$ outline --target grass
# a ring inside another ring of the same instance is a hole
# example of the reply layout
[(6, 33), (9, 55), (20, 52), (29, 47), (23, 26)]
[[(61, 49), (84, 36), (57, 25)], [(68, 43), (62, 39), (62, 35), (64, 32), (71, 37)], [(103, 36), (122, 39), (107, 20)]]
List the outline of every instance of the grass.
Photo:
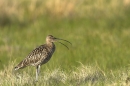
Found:
[[(7, 0), (0, 0), (0, 12), (1, 10), (0, 17), (0, 77), (2, 77), (0, 80), (0, 86), (8, 86), (23, 85), (27, 86), (29, 85), (33, 86), (43, 85), (50, 86), (54, 85), (65, 86), (84, 86), (89, 85), (89, 86), (93, 85), (98, 86), (114, 86), (125, 85), (129, 84), (129, 68), (130, 44), (129, 46), (130, 40), (130, 20), (129, 2), (126, 2), (126, 0), (119, 1), (115, 0), (100, 0), (96, 1), (90, 0), (81, 0), (81, 3), (77, 0), (70, 0), (72, 1), (66, 0), (65, 1), (59, 0), (47, 0), (43, 1), (39, 0), (19, 0), (21, 1), (13, 0), (11, 3)], [(34, 83), (35, 75), (35, 68), (31, 67), (31, 68), (28, 67), (15, 73), (11, 70), (22, 60), (35, 48), (40, 45), (45, 43), (45, 39), (48, 34), (51, 34), (57, 37), (65, 39), (71, 42), (72, 46), (66, 43), (65, 43), (70, 49), (68, 50), (63, 46), (58, 43), (55, 43), (57, 48), (55, 52), (50, 61), (46, 64), (42, 66), (40, 80), (38, 83)]]
[(81, 63), (79, 63), (80, 65), (79, 67), (75, 67), (71, 70), (68, 72), (65, 71), (59, 68), (53, 69), (47, 69), (43, 71), (41, 71), (41, 73), (39, 77), (39, 81), (37, 82), (35, 82), (35, 72), (34, 68), (30, 68), (28, 67), (25, 69), (17, 71), (12, 70), (14, 66), (17, 63), (13, 62), (10, 62), (10, 65), (6, 66), (5, 66), (3, 71), (0, 71), (0, 77), (1, 75), (0, 84), (2, 86), (34, 86), (38, 86), (42, 85), (47, 86), (53, 86), (51, 85), (58, 86), (92, 86), (123, 86), (128, 86), (130, 84), (129, 81), (129, 73), (130, 71), (128, 66), (128, 69), (120, 69), (123, 71), (117, 70), (119, 71), (112, 71), (112, 70), (107, 73), (106, 73), (103, 71), (97, 66), (90, 66), (88, 65), (86, 66)]

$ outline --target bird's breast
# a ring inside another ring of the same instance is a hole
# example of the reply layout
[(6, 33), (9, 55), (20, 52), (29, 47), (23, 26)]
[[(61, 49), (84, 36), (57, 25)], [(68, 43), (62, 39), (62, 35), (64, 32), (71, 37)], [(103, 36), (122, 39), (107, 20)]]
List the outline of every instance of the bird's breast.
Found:
[(55, 50), (55, 45), (52, 45), (54, 46), (48, 49), (49, 52), (48, 53), (50, 57), (51, 57)]
[(48, 47), (47, 50), (47, 56), (46, 56), (44, 60), (43, 58), (42, 64), (44, 64), (48, 62), (52, 56), (55, 50), (55, 45), (52, 47)]

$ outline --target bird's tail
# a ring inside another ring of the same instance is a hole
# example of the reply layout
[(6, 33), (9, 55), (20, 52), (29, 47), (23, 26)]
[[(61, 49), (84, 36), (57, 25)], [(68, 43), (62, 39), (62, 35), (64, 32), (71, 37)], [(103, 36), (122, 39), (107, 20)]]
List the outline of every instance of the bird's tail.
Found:
[(21, 61), (18, 65), (14, 67), (14, 70), (18, 70), (23, 68), (27, 66), (23, 64), (23, 61)]
[(13, 68), (15, 69), (13, 70), (16, 70), (21, 69), (17, 66)]

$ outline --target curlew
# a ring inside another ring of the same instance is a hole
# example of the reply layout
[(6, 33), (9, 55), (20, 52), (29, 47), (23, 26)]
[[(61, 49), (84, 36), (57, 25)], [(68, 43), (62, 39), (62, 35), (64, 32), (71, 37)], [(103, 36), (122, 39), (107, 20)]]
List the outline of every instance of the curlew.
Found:
[(48, 62), (50, 59), (55, 50), (55, 46), (54, 42), (59, 42), (60, 43), (69, 49), (67, 46), (59, 41), (57, 40), (62, 40), (67, 42), (71, 44), (69, 41), (63, 39), (57, 38), (53, 37), (55, 36), (49, 35), (46, 37), (46, 44), (44, 44), (40, 46), (35, 49), (23, 60), (13, 69), (16, 70), (21, 69), (28, 66), (35, 66), (36, 68), (36, 81), (38, 81), (38, 77), (40, 70), (40, 66)]

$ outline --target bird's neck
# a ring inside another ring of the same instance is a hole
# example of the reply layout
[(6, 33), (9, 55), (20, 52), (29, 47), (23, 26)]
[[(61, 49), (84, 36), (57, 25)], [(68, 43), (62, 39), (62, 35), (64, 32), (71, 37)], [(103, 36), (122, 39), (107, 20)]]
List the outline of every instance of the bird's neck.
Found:
[(47, 42), (47, 46), (50, 48), (56, 47), (55, 46), (53, 42), (52, 42)]
[(47, 48), (50, 53), (53, 53), (55, 50), (55, 46), (53, 42), (48, 44), (47, 43)]

